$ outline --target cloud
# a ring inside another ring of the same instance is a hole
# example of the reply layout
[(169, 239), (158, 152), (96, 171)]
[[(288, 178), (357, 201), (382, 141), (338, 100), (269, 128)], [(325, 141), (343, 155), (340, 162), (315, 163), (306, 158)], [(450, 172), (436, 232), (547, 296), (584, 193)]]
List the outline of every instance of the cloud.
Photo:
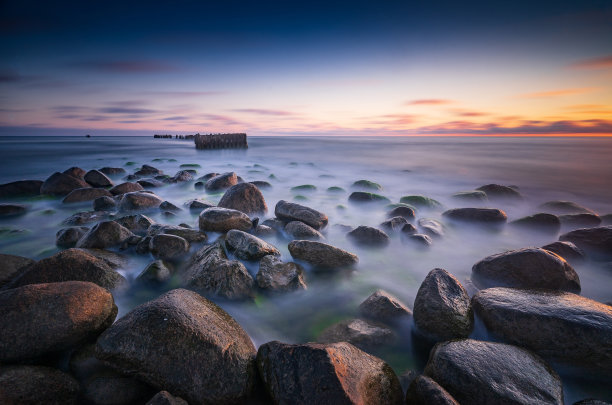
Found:
[(558, 97), (579, 94), (589, 93), (594, 91), (599, 90), (599, 88), (591, 87), (587, 87), (583, 88), (574, 88), (554, 90), (540, 92), (528, 93), (519, 95), (518, 97), (523, 98), (541, 98)]
[(16, 72), (8, 70), (6, 71), (0, 71), (0, 83), (14, 83), (21, 82), (24, 78)]
[(466, 121), (453, 121), (435, 125), (421, 127), (414, 129), (415, 133), (420, 134), (453, 134), (476, 135), (524, 135), (528, 134), (541, 135), (566, 134), (612, 134), (612, 121), (608, 120), (576, 120), (578, 121), (565, 120), (545, 122), (546, 121), (526, 120), (519, 125), (511, 126), (501, 126), (497, 123), (493, 122), (485, 123), (474, 123)]
[(141, 93), (142, 94), (151, 96), (168, 97), (181, 97), (185, 98), (205, 96), (219, 95), (228, 93), (225, 91), (146, 91)]
[(406, 105), (440, 105), (451, 104), (455, 102), (455, 101), (447, 99), (417, 99), (415, 100), (411, 100), (404, 103)]
[(295, 115), (295, 113), (288, 111), (281, 110), (261, 109), (254, 109), (250, 108), (248, 109), (236, 109), (230, 110), (234, 112), (247, 113), (248, 113), (260, 115), (273, 116), (286, 116)]
[(186, 116), (172, 116), (170, 117), (162, 118), (162, 120), (169, 121), (182, 121), (187, 120), (190, 118)]
[(162, 62), (151, 60), (117, 60), (113, 61), (95, 60), (75, 62), (69, 64), (69, 66), (78, 69), (101, 73), (124, 74), (162, 73), (169, 73), (181, 70), (176, 66)]
[(140, 108), (120, 107), (109, 107), (105, 108), (101, 108), (96, 111), (101, 113), (112, 114), (149, 114), (156, 113), (156, 110)]
[(201, 115), (201, 117), (208, 121), (211, 121), (225, 125), (242, 125), (242, 123), (236, 120), (232, 117), (222, 115), (210, 114), (205, 114)]
[(573, 69), (587, 70), (604, 69), (612, 68), (612, 55), (608, 55), (602, 57), (586, 59), (570, 64), (569, 67)]

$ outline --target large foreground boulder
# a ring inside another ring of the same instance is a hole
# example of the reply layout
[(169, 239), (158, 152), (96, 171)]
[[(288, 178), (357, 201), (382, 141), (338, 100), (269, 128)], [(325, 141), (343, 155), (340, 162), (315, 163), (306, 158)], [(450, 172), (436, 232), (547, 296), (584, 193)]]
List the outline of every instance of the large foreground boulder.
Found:
[(247, 260), (258, 260), (267, 255), (273, 255), (280, 256), (280, 251), (274, 246), (257, 237), (242, 231), (234, 229), (229, 231), (226, 236), (225, 241), (227, 247), (231, 251), (240, 259)]
[(79, 385), (77, 381), (68, 374), (56, 369), (41, 366), (37, 366), (17, 365), (19, 366), (0, 366), (0, 403), (7, 405), (36, 405), (40, 404), (53, 405), (71, 405), (77, 403), (79, 391)]
[(20, 180), (0, 185), (0, 198), (8, 198), (21, 196), (36, 195), (40, 194), (40, 189), (43, 183), (42, 181), (38, 180)]
[(67, 195), (75, 189), (91, 187), (84, 180), (64, 173), (56, 172), (44, 181), (40, 188), (40, 193), (43, 194), (57, 195), (62, 196)]
[(424, 373), (433, 379), (457, 400), (461, 404), (553, 404), (562, 405), (564, 400), (561, 381), (558, 376), (542, 359), (528, 351), (518, 347), (500, 343), (485, 342), (466, 339), (441, 343), (435, 346), (431, 353)]
[(252, 227), (252, 222), (246, 214), (240, 211), (226, 208), (211, 207), (202, 211), (199, 216), (199, 227), (201, 231), (207, 231), (224, 233), (230, 231), (228, 230), (237, 229), (243, 231), (249, 231)]
[(268, 209), (262, 193), (257, 187), (251, 183), (240, 183), (228, 188), (218, 204), (219, 207), (237, 210), (249, 214), (266, 214)]
[(177, 288), (152, 301), (139, 306), (120, 319), (97, 339), (96, 356), (121, 372), (130, 374), (160, 390), (165, 389), (187, 400), (190, 404), (235, 403), (245, 400), (251, 393), (255, 379), (254, 358), (256, 351), (249, 337), (236, 321), (218, 306), (194, 292)]
[(485, 208), (457, 208), (445, 211), (442, 215), (452, 220), (462, 222), (467, 222), (477, 224), (492, 225), (496, 225), (505, 223), (507, 219), (507, 215), (501, 209)]
[(559, 240), (572, 242), (581, 249), (586, 252), (589, 257), (598, 260), (612, 260), (612, 226), (604, 226), (600, 227), (587, 229), (579, 229), (564, 234), (559, 237)]
[(472, 299), (474, 310), (491, 332), (509, 342), (532, 350), (546, 358), (595, 369), (612, 377), (612, 307), (571, 293), (517, 290), (509, 288), (491, 288), (479, 292)]
[(311, 208), (298, 204), (290, 202), (281, 199), (275, 206), (275, 213), (276, 217), (284, 221), (290, 222), (291, 221), (300, 221), (318, 230), (326, 226), (328, 222), (328, 218), (325, 214)]
[(76, 247), (81, 248), (92, 248), (103, 249), (119, 245), (123, 243), (134, 235), (134, 234), (124, 227), (114, 221), (104, 221), (97, 224), (93, 227), (77, 242)]
[(0, 325), (0, 362), (13, 362), (37, 357), (71, 348), (87, 340), (95, 337), (112, 324), (118, 312), (110, 292), (92, 283), (76, 281), (29, 285), (0, 292)]
[(547, 250), (539, 248), (523, 248), (489, 256), (476, 263), (472, 268), (472, 280), (477, 287), (482, 289), (492, 287), (506, 287), (557, 290), (580, 293), (580, 280), (573, 267), (561, 257)]
[(36, 262), (34, 260), (24, 257), (14, 255), (6, 254), (0, 254), (0, 288), (7, 283), (12, 279), (27, 269), (27, 267), (32, 265)]
[(358, 257), (354, 254), (344, 250), (325, 243), (315, 241), (297, 240), (289, 243), (288, 248), (290, 253), (294, 259), (301, 260), (318, 268), (326, 269), (330, 269), (346, 267), (354, 265), (358, 262)]
[(257, 366), (264, 384), (273, 401), (278, 404), (401, 404), (403, 400), (403, 393), (397, 377), (389, 365), (376, 357), (366, 354), (349, 343), (319, 344), (312, 343), (299, 345), (294, 345), (273, 341), (260, 346), (257, 356)]

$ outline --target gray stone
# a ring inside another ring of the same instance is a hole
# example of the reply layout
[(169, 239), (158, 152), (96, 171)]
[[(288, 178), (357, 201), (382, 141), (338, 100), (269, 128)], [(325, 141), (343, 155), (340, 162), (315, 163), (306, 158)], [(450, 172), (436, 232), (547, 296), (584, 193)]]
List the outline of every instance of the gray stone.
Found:
[(405, 217), (401, 216), (394, 216), (380, 224), (381, 228), (388, 232), (394, 232), (401, 231), (401, 230), (405, 225), (409, 224), (408, 220)]
[(0, 185), (0, 198), (12, 197), (29, 196), (39, 195), (41, 186), (42, 186), (43, 182), (39, 180), (21, 180)]
[(240, 211), (225, 208), (211, 207), (202, 211), (199, 216), (199, 227), (201, 231), (205, 231), (225, 233), (232, 229), (236, 229), (244, 231), (249, 231), (252, 227), (251, 219), (247, 215)]
[(260, 190), (254, 185), (250, 183), (239, 183), (227, 189), (218, 204), (219, 207), (227, 208), (237, 210), (249, 215), (252, 214), (265, 214), (268, 210), (264, 197)]
[(236, 173), (232, 172), (228, 172), (226, 173), (220, 174), (213, 177), (206, 181), (205, 186), (206, 190), (211, 191), (216, 191), (226, 189), (237, 184), (238, 184), (238, 179)]
[(397, 217), (402, 217), (411, 220), (415, 218), (415, 211), (413, 208), (406, 206), (398, 206), (389, 211), (387, 215), (387, 216), (392, 218)]
[(100, 188), (90, 188), (80, 188), (72, 190), (62, 201), (64, 203), (75, 203), (95, 200), (100, 197), (112, 197), (112, 194), (108, 190)]
[(141, 404), (152, 396), (155, 391), (148, 385), (134, 378), (122, 375), (116, 372), (109, 370), (94, 375), (84, 382), (83, 387), (82, 397), (85, 402), (90, 405), (126, 405)]
[(347, 233), (347, 238), (353, 242), (358, 245), (372, 247), (382, 247), (386, 246), (390, 243), (390, 239), (388, 235), (383, 231), (379, 229), (373, 227), (365, 226), (360, 226), (355, 229)]
[(130, 214), (114, 220), (135, 234), (142, 235), (148, 232), (148, 230), (151, 226), (155, 224), (154, 220), (142, 214)]
[(75, 246), (78, 241), (90, 228), (84, 227), (70, 227), (61, 229), (56, 233), (56, 246), (64, 248), (71, 248)]
[(275, 207), (275, 214), (278, 219), (288, 222), (293, 221), (300, 221), (318, 230), (326, 226), (328, 222), (328, 216), (311, 208), (294, 203), (288, 202), (284, 200), (280, 200)]
[(175, 397), (166, 391), (160, 391), (152, 398), (145, 405), (190, 405), (186, 401), (179, 397)]
[(583, 213), (593, 213), (591, 210), (573, 202), (567, 201), (549, 201), (539, 206), (539, 208), (558, 215), (564, 214)]
[(396, 324), (408, 320), (412, 315), (412, 311), (403, 303), (399, 299), (387, 292), (379, 289), (372, 294), (360, 304), (359, 309), (360, 312), (364, 317), (390, 324)]
[(256, 276), (256, 280), (258, 287), (269, 292), (284, 292), (307, 289), (305, 281), (302, 267), (296, 263), (290, 262), (284, 263), (278, 256), (268, 255), (262, 258), (259, 265), (259, 270)]
[(139, 170), (135, 172), (136, 177), (137, 176), (143, 176), (160, 175), (164, 172), (152, 166), (148, 165), (143, 165)]
[(228, 249), (234, 253), (237, 258), (245, 260), (258, 260), (267, 255), (275, 255), (280, 256), (280, 251), (274, 246), (248, 233), (238, 230), (231, 230), (226, 234), (225, 243)]
[(124, 174), (126, 172), (125, 169), (121, 168), (109, 167), (104, 167), (99, 170), (99, 171), (104, 174), (108, 176), (115, 176)]
[(290, 242), (288, 246), (289, 251), (293, 258), (307, 263), (318, 268), (327, 269), (333, 269), (351, 266), (358, 263), (358, 258), (356, 255), (339, 248), (321, 242), (313, 241), (298, 240)]
[(509, 224), (516, 227), (523, 228), (545, 233), (550, 233), (554, 234), (558, 233), (561, 227), (561, 222), (556, 215), (545, 213), (539, 213), (528, 216), (510, 222)]
[(284, 230), (291, 239), (310, 240), (324, 240), (325, 238), (320, 232), (306, 224), (300, 221), (292, 221), (286, 224)]
[(79, 385), (77, 381), (68, 374), (53, 368), (40, 366), (20, 365), (12, 366), (0, 366), (0, 403), (7, 405), (36, 405), (40, 404), (53, 405), (73, 405), (77, 404), (79, 389)]
[(185, 182), (193, 180), (193, 176), (189, 171), (185, 170), (182, 170), (178, 172), (172, 177), (166, 179), (165, 182), (170, 183), (174, 183)]
[(347, 342), (352, 344), (362, 350), (367, 351), (383, 346), (392, 344), (396, 342), (398, 337), (391, 329), (384, 325), (361, 319), (349, 319), (332, 325), (321, 332), (317, 339), (318, 343), (326, 343)]
[(426, 376), (420, 375), (413, 379), (407, 390), (406, 399), (406, 403), (412, 405), (428, 405), (432, 404), (441, 405), (460, 405), (448, 392), (432, 379)]
[(523, 199), (522, 195), (514, 188), (512, 187), (496, 184), (488, 184), (477, 188), (476, 190), (482, 191), (486, 193), (487, 197), (491, 200), (500, 200), (519, 201)]
[(557, 241), (541, 247), (546, 250), (556, 254), (562, 257), (567, 261), (571, 263), (574, 262), (579, 262), (585, 259), (586, 256), (584, 252), (573, 243), (565, 241)]
[(389, 199), (381, 195), (369, 192), (354, 191), (350, 194), (348, 200), (352, 202), (358, 203), (379, 202), (384, 202), (389, 203), (390, 201)]
[(173, 235), (178, 236), (186, 240), (191, 243), (194, 242), (205, 242), (207, 239), (207, 235), (204, 233), (196, 229), (187, 228), (182, 226), (178, 226), (158, 224), (154, 224), (149, 227), (147, 232), (147, 236), (154, 236), (160, 234)]
[(568, 241), (573, 243), (585, 252), (591, 258), (604, 261), (607, 260), (612, 260), (612, 226), (605, 226), (601, 227), (586, 229), (579, 229), (564, 234), (559, 237), (559, 241)]
[(46, 194), (64, 196), (69, 194), (72, 190), (90, 187), (84, 180), (64, 173), (56, 172), (42, 183), (40, 190), (40, 194)]
[(97, 224), (93, 227), (77, 242), (76, 247), (83, 248), (93, 248), (104, 249), (122, 244), (129, 238), (133, 236), (134, 234), (126, 228), (114, 221), (104, 221)]
[(402, 240), (411, 244), (414, 246), (422, 248), (426, 248), (430, 247), (433, 243), (432, 237), (424, 234), (416, 234), (404, 233)]
[(93, 204), (94, 211), (111, 211), (115, 209), (117, 204), (115, 200), (112, 197), (108, 196), (104, 196), (94, 199)]
[(153, 262), (149, 263), (143, 271), (136, 277), (136, 281), (143, 283), (150, 284), (156, 284), (163, 283), (169, 280), (172, 276), (172, 272), (168, 266), (161, 260), (156, 260)]
[(126, 193), (141, 191), (144, 191), (144, 189), (140, 184), (133, 182), (126, 182), (115, 186), (109, 190), (113, 195), (122, 195)]
[(435, 219), (427, 218), (422, 218), (418, 220), (418, 225), (421, 229), (423, 233), (433, 238), (443, 237), (445, 232), (444, 229), (444, 225), (439, 221)]
[(179, 236), (164, 234), (159, 234), (152, 237), (149, 242), (149, 251), (157, 258), (170, 260), (179, 258), (185, 255), (189, 250), (190, 245), (188, 241)]
[(16, 277), (21, 273), (27, 268), (37, 262), (28, 258), (14, 255), (6, 254), (0, 254), (0, 287), (1, 287)]
[(115, 184), (103, 173), (97, 170), (90, 170), (83, 177), (85, 181), (93, 187), (111, 187)]
[(452, 220), (480, 224), (492, 224), (492, 225), (505, 223), (507, 219), (506, 215), (501, 209), (483, 208), (457, 208), (445, 211), (442, 215)]
[(476, 190), (472, 191), (464, 191), (458, 192), (453, 194), (452, 197), (458, 200), (473, 202), (485, 202), (489, 200), (486, 193), (482, 191)]
[(119, 203), (119, 210), (124, 211), (131, 211), (152, 209), (158, 207), (162, 204), (163, 200), (156, 195), (148, 192), (131, 192), (127, 193), (124, 193)]
[(63, 224), (73, 226), (77, 225), (81, 225), (93, 222), (97, 222), (103, 219), (108, 217), (108, 213), (104, 211), (86, 211), (80, 212), (74, 214), (63, 221)]
[(587, 228), (596, 227), (600, 225), (602, 221), (600, 217), (593, 213), (576, 213), (572, 214), (568, 214), (560, 215), (559, 218), (562, 226), (566, 229)]
[(19, 204), (13, 204), (3, 203), (1, 204), (0, 205), (0, 217), (5, 217), (12, 216), (21, 215), (25, 213), (27, 208), (25, 205)]

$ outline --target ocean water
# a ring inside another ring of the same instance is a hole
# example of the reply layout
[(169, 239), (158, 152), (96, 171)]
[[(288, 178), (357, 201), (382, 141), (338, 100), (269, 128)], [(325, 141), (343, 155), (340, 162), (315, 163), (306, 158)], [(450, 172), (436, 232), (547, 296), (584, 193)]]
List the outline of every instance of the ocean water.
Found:
[[(264, 180), (272, 183), (272, 188), (262, 190), (270, 210), (261, 220), (274, 216), (274, 205), (281, 199), (298, 202), (326, 213), (330, 224), (323, 232), (328, 243), (356, 253), (360, 260), (354, 271), (324, 276), (306, 271), (308, 291), (276, 297), (260, 296), (252, 303), (217, 302), (239, 321), (257, 345), (272, 340), (303, 342), (315, 340), (322, 330), (338, 321), (357, 316), (358, 304), (379, 287), (389, 291), (411, 307), (421, 282), (430, 270), (437, 267), (446, 269), (468, 286), (472, 265), (486, 256), (511, 249), (542, 245), (555, 241), (558, 235), (530, 233), (508, 226), (496, 232), (446, 223), (445, 236), (435, 240), (430, 249), (423, 249), (404, 243), (396, 234), (387, 248), (367, 249), (351, 244), (336, 224), (376, 226), (386, 219), (386, 204), (355, 205), (347, 201), (353, 181), (365, 179), (379, 183), (384, 188), (379, 193), (395, 203), (404, 195), (422, 194), (437, 199), (447, 208), (466, 206), (486, 206), (504, 209), (510, 221), (539, 211), (539, 204), (552, 200), (571, 200), (601, 214), (612, 214), (612, 138), (439, 138), (417, 137), (393, 138), (250, 137), (248, 150), (196, 150), (191, 141), (146, 137), (1, 137), (0, 142), (0, 183), (24, 179), (45, 179), (54, 172), (77, 166), (87, 170), (106, 166), (123, 167), (131, 174), (143, 164), (152, 165), (173, 176), (182, 164), (200, 164), (197, 177), (206, 173), (234, 171), (247, 181)], [(20, 200), (30, 206), (27, 215), (0, 220), (0, 252), (40, 259), (56, 253), (55, 234), (62, 226), (62, 221), (75, 212), (93, 209), (91, 203), (65, 205), (60, 198), (29, 198)], [(603, 302), (612, 302), (612, 270), (601, 264), (586, 262), (575, 266), (582, 283), (582, 295)], [(477, 204), (458, 201), (451, 196), (455, 192), (471, 190), (490, 182), (517, 186), (525, 198), (520, 203), (492, 202)], [(407, 368), (422, 369), (423, 361), (408, 334), (396, 347), (375, 353), (390, 363), (399, 374)], [(209, 194), (202, 190), (196, 190), (191, 182), (152, 189), (161, 197), (179, 206), (194, 198), (204, 198), (214, 203), (218, 202), (223, 193)], [(121, 316), (137, 305), (155, 297), (163, 291), (133, 288), (115, 294)], [(590, 396), (601, 396), (604, 387), (565, 377), (567, 402)], [(129, 263), (120, 271), (131, 281), (152, 260), (150, 256), (129, 255)], [(174, 224), (185, 222), (197, 228), (197, 213), (185, 209), (171, 219), (154, 212), (150, 216), (158, 222)], [(267, 238), (281, 250), (284, 260), (291, 260), (285, 239)], [(440, 210), (418, 210), (416, 217), (442, 219)], [(316, 191), (294, 192), (291, 187), (305, 184), (316, 185)], [(473, 337), (485, 338), (487, 332), (477, 327)], [(343, 187), (344, 193), (329, 193), (327, 187)], [(253, 275), (257, 272), (257, 264), (247, 264)], [(120, 176), (112, 179), (117, 183), (122, 181)]]

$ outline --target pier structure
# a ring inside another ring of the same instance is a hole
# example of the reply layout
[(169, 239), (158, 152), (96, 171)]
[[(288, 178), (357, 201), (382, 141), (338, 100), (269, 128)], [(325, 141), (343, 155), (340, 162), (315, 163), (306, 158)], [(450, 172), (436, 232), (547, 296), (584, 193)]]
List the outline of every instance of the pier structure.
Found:
[(228, 133), (226, 134), (212, 134), (204, 135), (196, 134), (194, 140), (196, 149), (215, 149), (238, 148), (248, 148), (247, 135), (246, 133)]

